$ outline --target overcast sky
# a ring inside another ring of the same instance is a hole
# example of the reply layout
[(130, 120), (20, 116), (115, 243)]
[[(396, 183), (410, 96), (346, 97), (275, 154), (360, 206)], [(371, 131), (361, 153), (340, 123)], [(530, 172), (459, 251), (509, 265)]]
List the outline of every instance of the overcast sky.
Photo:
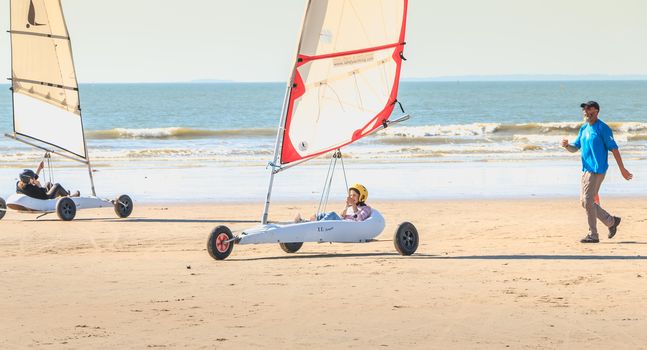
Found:
[[(282, 81), (287, 78), (305, 2), (300, 0), (62, 0), (72, 41), (80, 82), (137, 82), (188, 81), (196, 79), (219, 79), (241, 81)], [(584, 74), (647, 74), (647, 1), (641, 0), (410, 0), (406, 55), (408, 59), (402, 72), (405, 78), (465, 75), (557, 74), (579, 75)], [(5, 32), (9, 25), (7, 1), (0, 17), (0, 53), (0, 76), (9, 77), (9, 36)]]

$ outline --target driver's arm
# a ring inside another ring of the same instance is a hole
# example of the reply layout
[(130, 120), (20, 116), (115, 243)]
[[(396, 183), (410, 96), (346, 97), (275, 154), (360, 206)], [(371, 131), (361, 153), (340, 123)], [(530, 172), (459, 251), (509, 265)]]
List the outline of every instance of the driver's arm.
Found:
[(44, 168), (44, 161), (41, 161), (38, 166), (36, 172), (37, 175), (40, 175), (40, 173)]

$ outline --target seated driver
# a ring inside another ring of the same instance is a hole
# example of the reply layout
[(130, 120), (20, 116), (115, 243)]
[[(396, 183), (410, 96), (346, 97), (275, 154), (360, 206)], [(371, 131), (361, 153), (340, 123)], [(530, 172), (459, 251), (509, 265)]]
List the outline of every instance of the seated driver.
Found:
[(371, 207), (365, 203), (368, 197), (368, 191), (362, 184), (355, 184), (349, 188), (348, 195), (346, 201), (346, 205), (341, 212), (341, 216), (335, 212), (321, 213), (311, 218), (311, 221), (318, 220), (316, 221), (325, 220), (344, 220), (361, 222), (369, 218), (372, 212)]
[(38, 180), (38, 175), (45, 165), (41, 162), (36, 172), (29, 169), (25, 169), (19, 174), (20, 181), (17, 182), (16, 187), (16, 193), (26, 195), (32, 198), (44, 200), (67, 196), (76, 197), (80, 195), (79, 191), (73, 194), (66, 190), (58, 183), (54, 184), (48, 183), (43, 187)]

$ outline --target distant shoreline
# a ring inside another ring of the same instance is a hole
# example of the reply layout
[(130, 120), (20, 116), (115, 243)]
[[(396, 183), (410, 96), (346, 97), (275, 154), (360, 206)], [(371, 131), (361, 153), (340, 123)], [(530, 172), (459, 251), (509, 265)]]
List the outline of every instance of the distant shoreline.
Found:
[[(401, 83), (434, 82), (442, 83), (471, 82), (505, 82), (509, 83), (522, 82), (616, 82), (647, 81), (647, 75), (494, 75), (490, 76), (486, 75), (468, 75), (464, 76), (419, 77), (402, 78)], [(195, 79), (197, 80), (179, 81), (139, 82), (80, 82), (79, 85), (143, 85), (148, 84), (152, 85), (159, 84), (220, 84), (224, 85), (231, 84), (285, 84), (285, 81), (245, 81), (210, 79)], [(9, 83), (1, 82), (0, 86), (9, 86)]]

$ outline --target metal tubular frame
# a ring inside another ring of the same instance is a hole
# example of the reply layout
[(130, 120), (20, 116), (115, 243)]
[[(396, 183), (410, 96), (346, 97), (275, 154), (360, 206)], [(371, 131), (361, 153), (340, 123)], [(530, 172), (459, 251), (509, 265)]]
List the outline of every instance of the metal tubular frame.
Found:
[(278, 172), (276, 163), (278, 162), (280, 156), (281, 146), (281, 141), (284, 135), (285, 128), (285, 124), (287, 117), (287, 112), (290, 96), (298, 60), (298, 53), (300, 49), (301, 37), (305, 23), (306, 16), (312, 0), (309, 0), (306, 5), (302, 19), (300, 32), (295, 53), (293, 66), (291, 70), (286, 89), (276, 140), (273, 161), (268, 165), (273, 169), (271, 169), (266, 199), (261, 220), (261, 224), (265, 225), (268, 221), (269, 207), (273, 185), (274, 177)]

